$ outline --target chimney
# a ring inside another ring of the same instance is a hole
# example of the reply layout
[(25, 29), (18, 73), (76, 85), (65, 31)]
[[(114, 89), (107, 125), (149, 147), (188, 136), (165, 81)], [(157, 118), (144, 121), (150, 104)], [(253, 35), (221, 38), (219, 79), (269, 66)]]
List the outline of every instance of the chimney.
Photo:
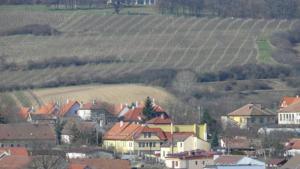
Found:
[(122, 121), (120, 121), (120, 126), (121, 128), (124, 124), (124, 122)]
[(121, 111), (123, 108), (123, 104), (121, 102), (120, 107)]
[(132, 108), (132, 110), (135, 109), (135, 106), (132, 106), (131, 110)]
[(161, 119), (165, 119), (164, 114), (161, 114)]
[(155, 100), (156, 99), (152, 98), (152, 104), (155, 105)]
[(299, 98), (299, 95), (296, 95), (296, 98)]
[(84, 101), (80, 101), (80, 108), (82, 108), (84, 103), (82, 102)]
[(94, 99), (93, 98), (92, 104), (95, 105), (96, 104), (96, 100)]
[(138, 107), (138, 101), (136, 101), (135, 106)]
[(69, 102), (69, 98), (67, 98), (66, 103), (67, 105)]

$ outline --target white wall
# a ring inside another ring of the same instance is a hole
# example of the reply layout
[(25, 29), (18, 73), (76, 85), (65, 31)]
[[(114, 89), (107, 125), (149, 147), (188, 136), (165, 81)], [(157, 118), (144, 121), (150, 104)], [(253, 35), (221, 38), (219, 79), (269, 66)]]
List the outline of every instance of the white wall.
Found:
[(82, 158), (87, 158), (86, 154), (80, 153), (66, 153), (67, 158), (71, 159)]
[(77, 114), (81, 119), (86, 120), (91, 120), (91, 110), (83, 110), (79, 109), (77, 112)]

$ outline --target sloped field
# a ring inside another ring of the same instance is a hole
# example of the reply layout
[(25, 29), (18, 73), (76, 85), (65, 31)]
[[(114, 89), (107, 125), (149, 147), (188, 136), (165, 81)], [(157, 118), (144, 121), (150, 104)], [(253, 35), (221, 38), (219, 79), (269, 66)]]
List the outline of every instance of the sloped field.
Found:
[(0, 54), (7, 56), (9, 61), (25, 65), (29, 60), (40, 61), (54, 57), (69, 57), (110, 59), (109, 63), (90, 63), (78, 66), (72, 65), (52, 68), (11, 71), (0, 71), (0, 85), (29, 84), (36, 84), (53, 80), (66, 75), (73, 76), (80, 74), (87, 74), (94, 76), (106, 78), (144, 71), (144, 70), (164, 68), (181, 69), (192, 69), (198, 72), (220, 70), (225, 67), (259, 62), (259, 49), (257, 45), (257, 39), (264, 37), (275, 31), (289, 29), (299, 21), (293, 20), (239, 19), (231, 18), (204, 18), (160, 16), (129, 16), (121, 15), (103, 16), (95, 14), (85, 14), (73, 12), (64, 13), (46, 12), (36, 12), (0, 11), (0, 31), (31, 24), (47, 24), (63, 33), (55, 36), (16, 35), (12, 36), (0, 36)]

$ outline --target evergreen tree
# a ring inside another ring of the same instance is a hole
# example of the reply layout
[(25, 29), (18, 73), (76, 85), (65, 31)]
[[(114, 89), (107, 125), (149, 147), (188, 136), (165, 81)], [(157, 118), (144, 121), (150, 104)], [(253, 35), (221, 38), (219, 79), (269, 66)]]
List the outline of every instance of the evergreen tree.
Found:
[(143, 115), (144, 115), (146, 119), (144, 120), (148, 120), (154, 117), (155, 117), (155, 112), (153, 108), (153, 104), (151, 98), (148, 96), (145, 101), (145, 106), (143, 110)]
[(55, 123), (55, 130), (57, 142), (57, 144), (61, 145), (59, 144), (61, 144), (61, 140), (62, 130), (63, 130), (66, 123), (66, 121), (61, 121), (58, 117)]
[(2, 115), (1, 113), (0, 116), (0, 124), (5, 124), (7, 121), (6, 120)]
[(211, 147), (214, 148), (219, 146), (218, 136), (217, 132), (214, 132), (214, 133), (211, 140)]

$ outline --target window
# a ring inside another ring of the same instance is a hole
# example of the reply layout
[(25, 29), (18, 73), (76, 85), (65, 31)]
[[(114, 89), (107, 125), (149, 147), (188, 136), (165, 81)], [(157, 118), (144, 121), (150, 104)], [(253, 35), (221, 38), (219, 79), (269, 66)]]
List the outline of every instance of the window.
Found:
[(198, 161), (195, 161), (195, 165), (198, 165)]
[(148, 141), (147, 143), (146, 141), (146, 147), (150, 146), (149, 145)]
[(180, 147), (183, 147), (183, 143), (181, 141), (180, 143)]
[(141, 146), (142, 148), (142, 144), (140, 143), (138, 143), (140, 148)]
[(2, 148), (3, 146), (4, 148), (4, 144), (0, 144)]
[(257, 118), (253, 117), (251, 119), (251, 123), (255, 123), (256, 119)]
[(153, 147), (156, 147), (156, 143), (154, 141), (153, 143)]
[(202, 164), (205, 165), (205, 161), (203, 161)]
[(264, 118), (262, 117), (260, 117), (260, 123), (264, 123)]
[(145, 143), (143, 143), (145, 142), (141, 143), (142, 147), (145, 147)]
[(149, 147), (152, 147), (152, 142), (150, 142), (149, 145)]
[(178, 161), (175, 161), (175, 166), (178, 167)]
[(12, 144), (9, 146), (14, 147), (14, 144)]
[(282, 114), (279, 115), (279, 120), (282, 121)]
[(148, 133), (148, 138), (151, 138), (151, 133)]

